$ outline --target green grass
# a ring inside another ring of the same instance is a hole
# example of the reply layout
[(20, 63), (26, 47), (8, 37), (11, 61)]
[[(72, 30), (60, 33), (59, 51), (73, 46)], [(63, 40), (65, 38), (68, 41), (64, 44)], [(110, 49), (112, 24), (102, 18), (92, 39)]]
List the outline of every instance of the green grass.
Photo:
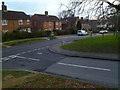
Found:
[[(75, 80), (68, 79), (59, 77), (58, 76), (54, 76), (46, 74), (35, 72), (33, 72), (29, 73), (31, 72), (19, 71), (3, 70), (3, 77), (5, 80), (3, 82), (3, 88), (108, 88), (103, 86), (102, 86), (89, 83), (79, 81)], [(9, 75), (13, 75), (14, 77), (10, 79), (6, 79), (4, 78), (8, 78)]]
[(15, 71), (11, 70), (3, 70), (2, 73), (2, 78), (4, 78), (9, 75), (11, 75), (15, 78), (16, 78), (30, 74), (32, 72), (19, 71), (17, 71), (13, 70)]
[(28, 38), (30, 39), (25, 39), (17, 40), (9, 42), (2, 43), (5, 45), (12, 46), (24, 44), (29, 44), (34, 42), (38, 42), (46, 40), (47, 39), (39, 38)]
[(78, 41), (73, 42), (68, 44), (62, 45), (61, 48), (73, 51), (83, 52), (87, 52), (102, 53), (118, 53), (120, 50), (120, 48), (118, 48), (118, 42), (120, 39), (120, 37), (118, 38), (117, 39), (115, 35), (105, 35), (104, 38), (102, 36), (89, 38), (82, 39)]

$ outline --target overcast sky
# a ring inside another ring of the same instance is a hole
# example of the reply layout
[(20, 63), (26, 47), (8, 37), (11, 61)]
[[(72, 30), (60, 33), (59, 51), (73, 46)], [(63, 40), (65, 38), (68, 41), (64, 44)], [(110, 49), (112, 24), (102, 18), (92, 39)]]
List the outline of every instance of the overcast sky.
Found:
[(60, 4), (61, 3), (68, 4), (66, 3), (70, 1), (68, 0), (17, 0), (19, 1), (15, 0), (1, 0), (5, 2), (5, 6), (6, 4), (9, 11), (10, 10), (23, 11), (28, 14), (32, 14), (32, 15), (36, 13), (40, 14), (44, 14), (45, 11), (48, 11), (50, 15), (57, 15), (59, 10)]
[[(69, 0), (6, 0), (1, 0), (0, 6), (2, 3), (2, 1), (6, 2), (5, 3), (5, 5), (7, 5), (8, 10), (19, 11), (23, 11), (27, 14), (31, 15), (38, 14), (44, 14), (45, 11), (48, 11), (49, 15), (56, 15), (57, 16), (59, 11), (63, 10), (64, 9), (66, 8), (64, 7), (63, 6), (60, 10), (59, 7), (60, 7), (60, 3), (65, 3), (63, 4), (68, 5)], [(81, 13), (80, 17), (84, 17), (88, 15), (82, 14)], [(108, 1), (112, 1), (114, 0), (110, 0)], [(1, 10), (1, 6), (0, 8)]]

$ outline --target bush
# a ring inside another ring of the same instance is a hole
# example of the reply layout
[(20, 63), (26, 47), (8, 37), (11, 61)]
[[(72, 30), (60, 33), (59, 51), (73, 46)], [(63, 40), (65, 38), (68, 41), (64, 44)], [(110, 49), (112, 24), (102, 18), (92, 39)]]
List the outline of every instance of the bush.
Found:
[[(21, 39), (31, 38), (44, 37), (50, 37), (51, 35), (51, 31), (40, 31), (29, 33), (30, 32), (21, 31), (23, 32), (16, 31), (14, 31), (12, 32), (3, 33), (2, 36), (2, 42), (14, 40)], [(67, 30), (56, 30), (54, 31), (54, 35), (65, 35), (72, 34), (76, 34), (76, 31), (78, 31), (74, 29), (71, 29)], [(53, 38), (52, 36), (51, 38)]]
[(75, 29), (69, 29), (67, 30), (55, 30), (54, 33), (56, 35), (63, 35), (76, 34), (77, 32), (77, 30)]

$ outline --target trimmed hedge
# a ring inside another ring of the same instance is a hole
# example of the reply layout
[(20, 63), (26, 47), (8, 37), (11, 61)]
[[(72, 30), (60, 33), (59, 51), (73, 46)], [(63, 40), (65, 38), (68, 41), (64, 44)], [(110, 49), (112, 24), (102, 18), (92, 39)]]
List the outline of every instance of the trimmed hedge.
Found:
[[(21, 39), (32, 38), (45, 37), (50, 37), (51, 35), (51, 31), (39, 31), (30, 33), (23, 31), (21, 32), (15, 31), (12, 32), (2, 33), (2, 42), (8, 41)], [(76, 34), (77, 30), (73, 29), (69, 29), (71, 30), (56, 30), (54, 31), (54, 35), (65, 35), (72, 34)]]

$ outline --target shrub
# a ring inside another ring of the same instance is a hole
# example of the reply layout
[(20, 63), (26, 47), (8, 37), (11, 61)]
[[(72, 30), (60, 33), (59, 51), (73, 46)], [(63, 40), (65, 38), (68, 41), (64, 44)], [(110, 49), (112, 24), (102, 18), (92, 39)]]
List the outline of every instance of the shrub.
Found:
[[(32, 38), (43, 37), (50, 37), (51, 35), (51, 31), (43, 31), (31, 32), (31, 33), (23, 31), (19, 32), (20, 31), (12, 31), (14, 32), (10, 32), (4, 33), (2, 35), (2, 40), (3, 42), (8, 41), (20, 39)], [(67, 30), (56, 30), (54, 31), (54, 35), (65, 35), (72, 34), (76, 34), (76, 31), (78, 31), (74, 29), (71, 29)], [(52, 36), (51, 38), (53, 38)]]

